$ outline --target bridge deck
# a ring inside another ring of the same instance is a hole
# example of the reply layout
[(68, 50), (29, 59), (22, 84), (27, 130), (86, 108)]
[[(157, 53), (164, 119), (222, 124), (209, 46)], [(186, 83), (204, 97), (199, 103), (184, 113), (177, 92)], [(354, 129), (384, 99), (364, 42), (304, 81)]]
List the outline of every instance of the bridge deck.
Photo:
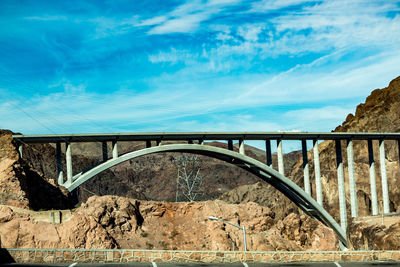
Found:
[(371, 133), (349, 132), (160, 132), (158, 133), (119, 133), (87, 134), (65, 134), (43, 135), (13, 135), (14, 140), (26, 143), (54, 143), (62, 141), (75, 142), (111, 141), (136, 141), (159, 140), (236, 140), (240, 139), (247, 140), (266, 140), (270, 139), (293, 140), (300, 140), (304, 139), (311, 140), (341, 140), (345, 139), (362, 140), (376, 140), (380, 139), (391, 140), (400, 140), (400, 133)]

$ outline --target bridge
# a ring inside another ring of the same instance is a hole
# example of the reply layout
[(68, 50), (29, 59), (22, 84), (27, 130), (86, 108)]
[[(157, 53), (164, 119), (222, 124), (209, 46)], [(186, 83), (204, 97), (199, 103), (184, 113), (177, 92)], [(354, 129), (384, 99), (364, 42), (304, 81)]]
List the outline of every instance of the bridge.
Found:
[[(150, 154), (170, 152), (192, 153), (212, 157), (240, 167), (249, 172), (254, 174), (274, 187), (281, 192), (292, 201), (308, 215), (320, 221), (335, 231), (343, 247), (347, 247), (347, 239), (346, 234), (347, 220), (342, 143), (346, 146), (351, 212), (352, 217), (358, 217), (357, 197), (354, 160), (353, 141), (357, 140), (364, 141), (368, 147), (371, 199), (372, 215), (378, 215), (378, 202), (376, 184), (373, 142), (379, 142), (379, 147), (383, 208), (383, 214), (390, 213), (389, 202), (389, 196), (385, 158), (385, 140), (393, 140), (397, 142), (400, 157), (400, 133), (341, 133), (337, 132), (327, 133), (288, 132), (193, 132), (191, 133), (146, 133), (90, 134), (42, 135), (12, 135), (18, 145), (21, 158), (23, 154), (23, 146), (30, 143), (54, 143), (56, 147), (56, 158), (58, 174), (57, 180), (59, 184), (71, 191), (101, 172), (123, 162)], [(318, 143), (321, 140), (334, 142), (336, 158), (336, 179), (337, 177), (340, 217), (340, 226), (323, 207), (321, 175)], [(304, 189), (301, 188), (284, 175), (284, 160), (282, 146), (283, 140), (296, 140), (301, 142), (302, 150)], [(89, 169), (73, 174), (72, 167), (72, 154), (71, 143), (77, 142), (101, 142), (103, 160)], [(249, 140), (255, 140), (265, 142), (266, 162), (261, 162), (245, 154), (245, 144)], [(128, 142), (130, 141), (140, 141), (146, 144), (146, 148), (119, 155), (117, 142)], [(316, 195), (316, 200), (312, 197), (311, 192), (310, 171), (308, 155), (307, 141), (312, 141)], [(276, 141), (278, 170), (272, 169), (272, 156), (271, 141)], [(208, 145), (206, 141), (222, 141), (227, 143), (227, 149)], [(66, 178), (63, 172), (61, 144), (65, 144)], [(112, 143), (112, 157), (108, 158), (108, 143)], [(238, 153), (234, 149), (234, 141), (238, 147)]]

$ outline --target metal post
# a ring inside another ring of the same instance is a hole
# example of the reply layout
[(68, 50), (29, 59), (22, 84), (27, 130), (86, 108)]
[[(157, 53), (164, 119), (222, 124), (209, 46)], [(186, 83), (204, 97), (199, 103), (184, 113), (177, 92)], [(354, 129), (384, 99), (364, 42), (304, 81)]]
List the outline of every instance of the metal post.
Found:
[(346, 206), (345, 191), (344, 178), (344, 174), (342, 158), (341, 144), (341, 140), (335, 140), (336, 150), (337, 171), (338, 187), (339, 202), (340, 214), (341, 227), (346, 233), (347, 225), (347, 219)]
[(282, 141), (281, 139), (277, 139), (277, 149), (278, 165), (278, 170), (283, 176), (284, 174), (284, 164), (282, 148)]
[(266, 163), (268, 167), (272, 167), (272, 161), (271, 148), (271, 144), (270, 140), (266, 140), (265, 143), (266, 141)]
[(66, 160), (67, 178), (67, 184), (72, 184), (72, 178), (73, 174), (72, 167), (72, 155), (71, 146), (70, 142), (66, 142)]
[(64, 181), (63, 172), (62, 160), (61, 155), (61, 145), (58, 141), (56, 144), (56, 155), (57, 167), (58, 179), (58, 183), (59, 185), (63, 185)]
[(309, 166), (307, 152), (307, 144), (305, 139), (303, 139), (302, 141), (301, 139), (302, 147), (303, 166), (304, 185), (305, 192), (310, 195), (311, 195), (310, 180), (309, 170)]
[(353, 147), (353, 143), (352, 139), (348, 139), (347, 142), (347, 149), (348, 169), (349, 180), (350, 194), (351, 214), (352, 217), (358, 217), (358, 209), (356, 185), (355, 179), (354, 168), (354, 158)]
[(150, 148), (151, 146), (151, 140), (146, 140), (146, 148)]
[(368, 140), (368, 144), (369, 164), (370, 181), (371, 195), (371, 201), (372, 211), (372, 215), (377, 215), (378, 213), (377, 195), (376, 188), (375, 168), (375, 164), (373, 150), (373, 145), (372, 140)]
[(319, 156), (318, 141), (319, 140), (315, 139), (313, 140), (313, 144), (314, 164), (314, 168), (316, 183), (316, 191), (317, 201), (322, 207), (323, 205), (323, 200), (322, 189), (321, 180), (320, 163)]
[(107, 161), (108, 159), (108, 150), (107, 143), (108, 142), (104, 141), (102, 143), (102, 149), (103, 161)]
[(228, 149), (232, 151), (233, 151), (233, 141), (232, 140), (228, 140)]
[(112, 155), (113, 159), (114, 159), (118, 158), (118, 143), (115, 139), (113, 142), (112, 140)]
[(244, 155), (245, 154), (244, 141), (243, 139), (239, 139), (239, 153)]
[(388, 190), (387, 177), (385, 159), (385, 149), (384, 140), (380, 138), (379, 142), (380, 150), (380, 159), (381, 179), (382, 186), (383, 204), (383, 210), (384, 214), (388, 213), (390, 212), (389, 203), (389, 195)]

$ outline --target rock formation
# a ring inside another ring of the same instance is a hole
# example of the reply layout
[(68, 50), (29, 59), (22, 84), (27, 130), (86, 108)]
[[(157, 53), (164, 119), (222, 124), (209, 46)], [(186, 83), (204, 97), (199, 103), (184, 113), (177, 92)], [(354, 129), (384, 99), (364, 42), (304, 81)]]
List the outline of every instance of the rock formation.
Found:
[(88, 201), (74, 211), (72, 217), (67, 221), (61, 224), (54, 224), (37, 220), (35, 214), (27, 215), (13, 211), (12, 207), (0, 206), (0, 234), (3, 247), (38, 248), (42, 247), (51, 248), (119, 248), (189, 250), (243, 250), (243, 231), (223, 222), (209, 220), (208, 216), (216, 216), (232, 223), (246, 227), (248, 250), (301, 250), (305, 249), (320, 250), (337, 250), (337, 240), (333, 231), (320, 223), (303, 215), (292, 214), (278, 223), (274, 220), (274, 214), (270, 209), (251, 202), (244, 204), (230, 204), (220, 201), (167, 203), (163, 202), (143, 201), (114, 196), (104, 196), (102, 197), (90, 197)]

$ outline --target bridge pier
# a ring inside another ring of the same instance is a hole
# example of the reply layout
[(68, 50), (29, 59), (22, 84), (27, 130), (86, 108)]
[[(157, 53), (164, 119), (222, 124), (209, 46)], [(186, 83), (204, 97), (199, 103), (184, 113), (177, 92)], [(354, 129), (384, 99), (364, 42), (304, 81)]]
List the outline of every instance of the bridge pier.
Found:
[(347, 149), (348, 169), (349, 181), (350, 195), (351, 215), (353, 217), (358, 217), (358, 207), (357, 198), (356, 187), (354, 169), (354, 160), (353, 143), (352, 139), (347, 139)]
[(346, 205), (345, 192), (344, 175), (343, 162), (342, 157), (341, 144), (341, 140), (335, 140), (336, 153), (337, 169), (338, 189), (339, 201), (340, 217), (341, 225), (342, 229), (346, 232), (347, 226), (347, 218)]
[(302, 141), (301, 139), (302, 146), (302, 150), (303, 166), (303, 170), (304, 188), (306, 193), (310, 195), (311, 195), (310, 182), (309, 165), (307, 151), (307, 142), (304, 138)]
[(267, 166), (272, 168), (272, 162), (271, 147), (271, 143), (269, 139), (265, 141), (266, 145), (266, 164)]
[(67, 179), (67, 184), (72, 184), (73, 171), (72, 170), (72, 156), (71, 147), (71, 143), (67, 141), (66, 144), (66, 161)]
[(375, 164), (373, 152), (373, 145), (372, 140), (369, 139), (368, 142), (369, 165), (370, 181), (371, 197), (372, 215), (377, 215), (378, 213), (377, 195), (376, 188), (375, 168)]
[(113, 159), (119, 158), (118, 157), (118, 142), (115, 140), (113, 140), (112, 143), (112, 155)]
[(102, 143), (102, 152), (103, 160), (104, 162), (108, 160), (108, 150), (107, 143), (108, 142), (104, 141)]
[(20, 141), (18, 144), (18, 151), (21, 159), (22, 157), (23, 159), (23, 145)]
[(380, 160), (381, 180), (382, 187), (383, 205), (383, 213), (385, 214), (390, 212), (389, 203), (389, 196), (388, 192), (387, 175), (386, 171), (385, 154), (385, 149), (384, 140), (380, 138), (379, 142), (380, 156)]
[(277, 150), (278, 166), (278, 172), (284, 175), (284, 164), (282, 148), (282, 141), (281, 139), (277, 139)]
[(228, 149), (232, 151), (233, 151), (233, 142), (230, 138), (228, 141)]
[(63, 171), (63, 167), (61, 153), (61, 144), (62, 143), (58, 142), (56, 144), (56, 157), (57, 163), (58, 183), (59, 185), (63, 185), (64, 183)]
[(239, 139), (239, 153), (243, 155), (245, 155), (245, 154), (244, 140), (243, 139)]
[(323, 206), (323, 202), (322, 189), (321, 180), (320, 163), (319, 156), (318, 141), (319, 140), (315, 139), (313, 140), (313, 144), (314, 164), (314, 170), (316, 182), (316, 193), (317, 203), (322, 206)]
[(152, 145), (151, 144), (151, 140), (146, 140), (146, 148), (150, 148)]

